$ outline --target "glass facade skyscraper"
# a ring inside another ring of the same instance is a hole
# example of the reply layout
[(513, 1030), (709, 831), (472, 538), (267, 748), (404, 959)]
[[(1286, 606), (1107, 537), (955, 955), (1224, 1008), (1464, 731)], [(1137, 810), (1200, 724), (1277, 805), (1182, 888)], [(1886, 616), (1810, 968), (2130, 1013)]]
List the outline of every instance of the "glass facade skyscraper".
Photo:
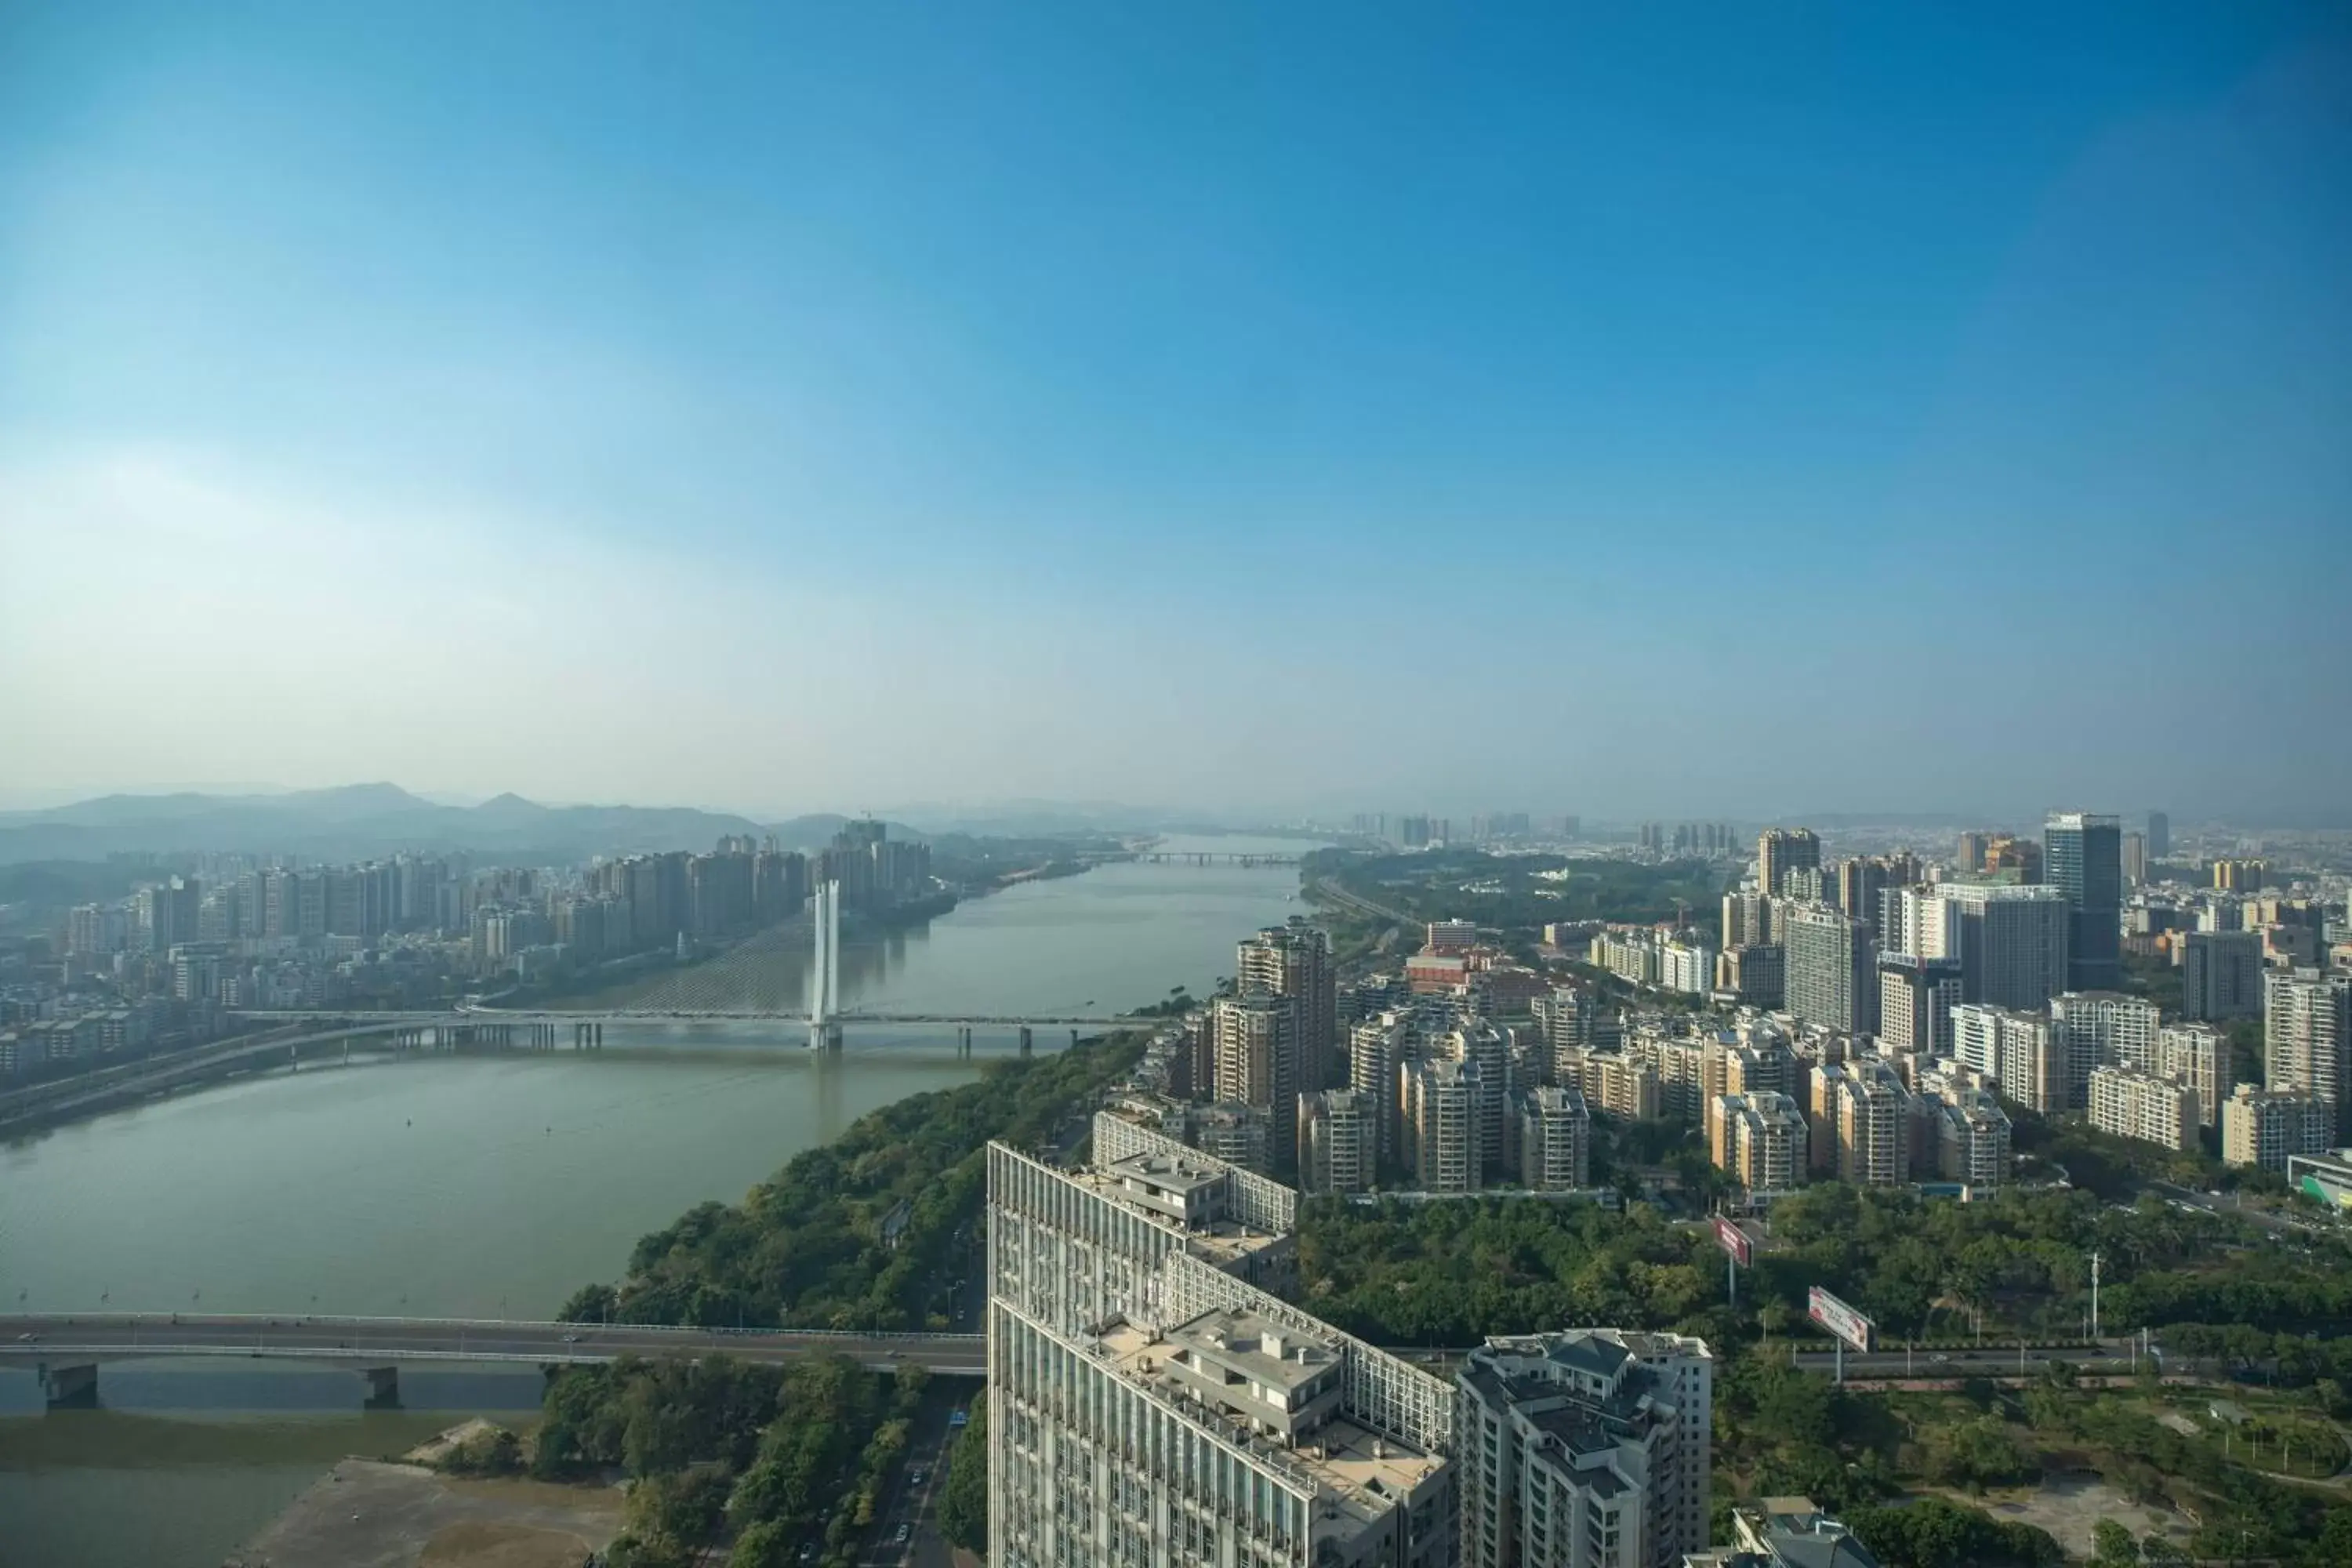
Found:
[(2044, 838), (2044, 880), (2063, 891), (2069, 909), (2068, 989), (2078, 992), (2115, 990), (2120, 983), (2120, 922), (2123, 896), (2121, 829), (2117, 816), (2068, 813), (2051, 816), (2046, 821)]

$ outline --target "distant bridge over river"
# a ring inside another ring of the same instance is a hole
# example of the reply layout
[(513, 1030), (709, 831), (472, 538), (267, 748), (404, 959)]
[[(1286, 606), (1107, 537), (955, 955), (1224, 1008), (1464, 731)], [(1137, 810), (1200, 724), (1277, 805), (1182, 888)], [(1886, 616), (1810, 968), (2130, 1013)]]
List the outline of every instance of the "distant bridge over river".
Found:
[(292, 1360), (351, 1369), (367, 1377), (372, 1403), (395, 1404), (399, 1364), (514, 1363), (551, 1365), (603, 1363), (628, 1355), (724, 1355), (746, 1362), (783, 1363), (815, 1354), (840, 1354), (878, 1373), (914, 1363), (940, 1375), (979, 1377), (985, 1373), (984, 1337), (977, 1334), (711, 1329), (422, 1318), (153, 1314), (74, 1315), (0, 1313), (0, 1363), (37, 1365), (52, 1405), (96, 1403), (100, 1364), (136, 1359), (231, 1357)]
[(1201, 866), (1278, 867), (1299, 865), (1301, 859), (1297, 854), (1142, 850), (1139, 851), (1109, 851), (1080, 854), (1079, 860), (1091, 864), (1129, 863)]

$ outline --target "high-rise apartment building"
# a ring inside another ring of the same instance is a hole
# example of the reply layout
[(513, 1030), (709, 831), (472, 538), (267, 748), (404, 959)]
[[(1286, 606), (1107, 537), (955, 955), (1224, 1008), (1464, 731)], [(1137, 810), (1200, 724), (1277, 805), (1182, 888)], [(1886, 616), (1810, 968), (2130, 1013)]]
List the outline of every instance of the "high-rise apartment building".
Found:
[(2227, 1039), (2213, 1026), (2201, 1022), (2161, 1026), (2158, 1037), (2158, 1072), (2191, 1089), (2197, 1095), (2200, 1124), (2206, 1127), (2217, 1126), (2221, 1097), (2230, 1084), (2230, 1056)]
[(1418, 1189), (1434, 1193), (1462, 1193), (1478, 1190), (1485, 1162), (1479, 1114), (1480, 1072), (1475, 1062), (1452, 1059), (1408, 1060), (1401, 1068), (1400, 1121), (1401, 1161)]
[(1716, 1093), (1749, 1094), (1766, 1090), (1792, 1095), (1801, 1089), (1801, 1068), (1786, 1039), (1775, 1034), (1752, 1035), (1748, 1041), (1716, 1039), (1707, 1047), (1721, 1064), (1708, 1086)]
[(2331, 1137), (2346, 1136), (2352, 1089), (2352, 973), (2300, 967), (2289, 972), (2271, 971), (2265, 976), (2265, 1086), (2273, 1089), (2298, 1091), (2325, 1101), (2331, 1110)]
[(1929, 958), (1883, 952), (1878, 961), (1877, 988), (1880, 1011), (1875, 1030), (1882, 1050), (1889, 1053), (1908, 1052), (1930, 1059), (1952, 1053), (1950, 1014), (1962, 996), (1962, 969), (1957, 958)]
[(1618, 1051), (1594, 1051), (1581, 1054), (1575, 1065), (1576, 1079), (1591, 1106), (1627, 1120), (1654, 1121), (1664, 1115), (1663, 1089), (1658, 1072), (1650, 1063)]
[(1942, 889), (1934, 886), (1888, 887), (1882, 894), (1878, 926), (1882, 952), (1927, 959), (1948, 959), (1957, 963), (1962, 958), (1958, 907), (1941, 895)]
[(2249, 931), (2197, 931), (2182, 933), (2183, 1016), (2190, 1020), (2208, 1021), (2258, 1016), (2264, 1010), (2263, 934)]
[(165, 955), (174, 946), (198, 940), (198, 924), (203, 889), (196, 881), (174, 875), (163, 882), (141, 888), (132, 897), (131, 926), (140, 950)]
[(1984, 869), (1986, 854), (1990, 835), (1979, 831), (1965, 831), (1958, 835), (1955, 848), (1955, 862), (1959, 872), (1968, 875), (1979, 874)]
[(1293, 1052), (1297, 1026), (1296, 1010), (1290, 1000), (1262, 989), (1217, 998), (1210, 1009), (1214, 1034), (1213, 1093), (1214, 1099), (1270, 1108), (1276, 1103), (1277, 1064)]
[(1404, 1059), (1410, 1037), (1409, 1016), (1400, 1010), (1386, 1010), (1354, 1026), (1349, 1037), (1349, 1080), (1351, 1089), (1364, 1096), (1372, 1114), (1376, 1168), (1399, 1160), (1398, 1108), (1400, 1089), (1399, 1068)]
[(1294, 1169), (1300, 1028), (1296, 1000), (1264, 989), (1218, 998), (1212, 1004), (1213, 1096), (1217, 1100), (1252, 1106), (1266, 1111), (1276, 1130), (1272, 1156), (1277, 1169)]
[(1370, 1190), (1376, 1174), (1376, 1121), (1374, 1101), (1352, 1089), (1333, 1089), (1299, 1095), (1297, 1143), (1302, 1190), (1311, 1193), (1356, 1193)]
[(2007, 1178), (2013, 1127), (1994, 1093), (1979, 1088), (1947, 1089), (1933, 1100), (1937, 1173), (1946, 1181), (1964, 1183), (1981, 1192), (1998, 1188)]
[(2200, 1120), (2196, 1092), (2186, 1085), (2154, 1074), (2102, 1064), (2090, 1070), (2086, 1098), (2091, 1126), (2113, 1135), (2152, 1143), (2172, 1151), (2194, 1151)]
[(1839, 1064), (1819, 1064), (1812, 1070), (1811, 1108), (1813, 1137), (1828, 1139), (1828, 1149), (1814, 1145), (1810, 1159), (1816, 1169), (1833, 1169), (1841, 1180), (1858, 1184), (1892, 1185), (1909, 1180), (1912, 1099), (1895, 1069), (1881, 1058), (1862, 1057)]
[(1477, 1122), (1477, 1148), (1483, 1167), (1499, 1167), (1505, 1158), (1507, 1117), (1512, 1074), (1508, 1037), (1499, 1026), (1485, 1018), (1462, 1018), (1454, 1027), (1435, 1034), (1427, 1041), (1426, 1053), (1435, 1058), (1462, 1062), (1475, 1069), (1472, 1084)]
[(2168, 814), (2159, 811), (2151, 811), (2147, 815), (2146, 832), (2148, 852), (2152, 861), (2161, 861), (2168, 858), (2170, 850)]
[(1585, 1098), (1577, 1085), (1538, 1085), (1520, 1093), (1515, 1110), (1519, 1124), (1520, 1169), (1517, 1173), (1522, 1184), (1534, 1191), (1575, 1191), (1590, 1186), (1591, 1120)]
[(2110, 1065), (2140, 1071), (2153, 1070), (2158, 1065), (2156, 1046), (2160, 1016), (2156, 1005), (2147, 999), (2116, 992), (2069, 993), (2052, 999), (2050, 1012), (2058, 1049), (2066, 1068), (2068, 1105), (2084, 1106), (2090, 1071), (2098, 1065)]
[(2122, 869), (2125, 882), (2131, 887), (2144, 887), (2149, 879), (2149, 862), (2146, 837), (2137, 831), (2124, 834), (2122, 844)]
[(1729, 992), (1741, 1005), (1775, 1008), (1784, 1005), (1786, 995), (1786, 962), (1784, 950), (1776, 943), (1760, 943), (1726, 949), (1718, 957), (1718, 989)]
[(1798, 868), (1818, 869), (1821, 865), (1821, 844), (1818, 837), (1811, 829), (1774, 827), (1764, 830), (1758, 841), (1759, 886), (1769, 896), (1779, 897), (1784, 893), (1788, 874)]
[(2223, 1161), (2233, 1165), (2252, 1165), (2284, 1172), (2291, 1155), (2324, 1152), (2335, 1139), (2335, 1109), (2327, 1100), (2302, 1090), (2268, 1089), (2241, 1082), (2222, 1105), (2221, 1120)]
[(1771, 918), (1771, 895), (1758, 889), (1741, 888), (1726, 893), (1721, 901), (1721, 947), (1726, 950), (1749, 945), (1768, 943), (1774, 940)]
[(1849, 916), (1871, 922), (1874, 939), (1884, 933), (1878, 928), (1882, 918), (1882, 895), (1892, 884), (1888, 861), (1876, 858), (1852, 857), (1836, 864), (1836, 891), (1838, 907)]
[(1709, 1059), (1716, 1047), (1712, 1037), (1639, 1028), (1627, 1042), (1625, 1055), (1647, 1063), (1655, 1072), (1659, 1083), (1661, 1113), (1666, 1118), (1703, 1126), (1708, 1097), (1720, 1090), (1721, 1061)]
[(1601, 1045), (1599, 1027), (1602, 1015), (1610, 1011), (1595, 994), (1568, 986), (1557, 987), (1549, 995), (1534, 998), (1530, 1005), (1531, 1013), (1556, 1062), (1565, 1051), (1591, 1049)]
[(1953, 1008), (1954, 1055), (1964, 1067), (1994, 1079), (2008, 1100), (2043, 1115), (2068, 1108), (2065, 1058), (2058, 1047), (2049, 1014), (1966, 1003)]
[(1714, 1164), (1751, 1194), (1789, 1192), (1801, 1185), (1810, 1160), (1810, 1132), (1806, 1118), (1797, 1100), (1788, 1094), (1769, 1090), (1720, 1094), (1710, 1103), (1707, 1119), (1711, 1155)]
[[(1337, 1038), (1336, 974), (1327, 934), (1300, 917), (1293, 917), (1285, 926), (1266, 928), (1239, 944), (1236, 956), (1236, 985), (1244, 993), (1256, 988), (1291, 999), (1297, 1007), (1298, 1035), (1286, 1087), (1292, 1094), (1328, 1087)], [(1286, 1097), (1276, 1106), (1277, 1113), (1287, 1116), (1293, 1109)]]
[(1778, 907), (1786, 966), (1786, 1008), (1800, 1019), (1845, 1032), (1868, 1032), (1876, 1023), (1874, 951), (1870, 924), (1824, 904), (1792, 902)]
[(2259, 858), (2223, 858), (2215, 859), (2211, 868), (2211, 887), (2218, 891), (2249, 893), (2260, 891), (2264, 885), (2268, 863)]
[(1184, 1117), (1184, 1138), (1188, 1144), (1223, 1163), (1264, 1176), (1275, 1170), (1273, 1113), (1268, 1107), (1225, 1101), (1189, 1107)]
[(1287, 1245), (1286, 1215), (1251, 1210), (1250, 1177), (1206, 1169), (1192, 1152), (1131, 1128), (1132, 1154), (1103, 1153), (1105, 1117), (1097, 1117), (1097, 1170), (1064, 1173), (998, 1143), (988, 1148), (988, 1471), (991, 1560), (1004, 1568), (1105, 1563), (1247, 1563), (1265, 1568), (1444, 1568), (1454, 1561), (1458, 1531), (1450, 1451), (1454, 1401), (1445, 1384), (1334, 1329), (1248, 1281), (1253, 1257)]
[(1456, 1379), (1462, 1562), (1469, 1568), (1604, 1565), (1608, 1568), (1679, 1568), (1684, 1554), (1706, 1545), (1711, 1484), (1712, 1357), (1705, 1342), (1691, 1337), (1582, 1328), (1546, 1334), (1492, 1338), (1467, 1357)]
[(1926, 930), (1948, 932), (1958, 946), (1941, 952), (1923, 952), (1920, 956), (1957, 956), (1962, 964), (1963, 1000), (2014, 1008), (2038, 1008), (2068, 987), (2071, 914), (2063, 891), (2056, 888), (2016, 883), (1945, 883), (1937, 886), (1935, 897), (1946, 912), (1928, 918)]
[(2069, 909), (2068, 990), (2082, 992), (2113, 990), (2120, 984), (2120, 942), (2123, 886), (2120, 825), (2116, 816), (2064, 812), (2051, 816), (2045, 824), (2044, 843), (2048, 882), (2064, 893)]

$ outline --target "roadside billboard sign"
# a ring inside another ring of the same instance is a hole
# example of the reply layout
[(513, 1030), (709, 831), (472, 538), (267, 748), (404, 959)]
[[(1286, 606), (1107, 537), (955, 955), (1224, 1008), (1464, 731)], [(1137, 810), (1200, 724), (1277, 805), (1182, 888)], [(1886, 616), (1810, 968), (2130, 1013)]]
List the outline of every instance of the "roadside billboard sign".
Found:
[(1741, 1268), (1751, 1267), (1754, 1243), (1737, 1223), (1726, 1216), (1718, 1215), (1713, 1220), (1715, 1237), (1718, 1246)]
[(1810, 1289), (1807, 1315), (1810, 1320), (1859, 1352), (1867, 1353), (1873, 1347), (1874, 1325), (1872, 1321), (1830, 1292), (1816, 1286)]

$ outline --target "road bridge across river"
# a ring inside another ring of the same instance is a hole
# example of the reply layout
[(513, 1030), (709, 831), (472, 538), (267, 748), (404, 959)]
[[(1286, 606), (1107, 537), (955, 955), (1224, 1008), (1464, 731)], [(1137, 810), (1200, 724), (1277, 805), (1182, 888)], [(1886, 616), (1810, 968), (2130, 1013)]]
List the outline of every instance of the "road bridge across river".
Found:
[(985, 1373), (984, 1338), (980, 1334), (750, 1330), (388, 1317), (0, 1313), (0, 1361), (39, 1365), (54, 1403), (94, 1398), (100, 1364), (137, 1359), (230, 1357), (292, 1360), (353, 1369), (367, 1374), (379, 1399), (396, 1390), (396, 1367), (404, 1363), (595, 1364), (628, 1356), (727, 1356), (748, 1362), (783, 1363), (815, 1354), (840, 1354), (878, 1373), (914, 1363), (938, 1374), (978, 1377)]

